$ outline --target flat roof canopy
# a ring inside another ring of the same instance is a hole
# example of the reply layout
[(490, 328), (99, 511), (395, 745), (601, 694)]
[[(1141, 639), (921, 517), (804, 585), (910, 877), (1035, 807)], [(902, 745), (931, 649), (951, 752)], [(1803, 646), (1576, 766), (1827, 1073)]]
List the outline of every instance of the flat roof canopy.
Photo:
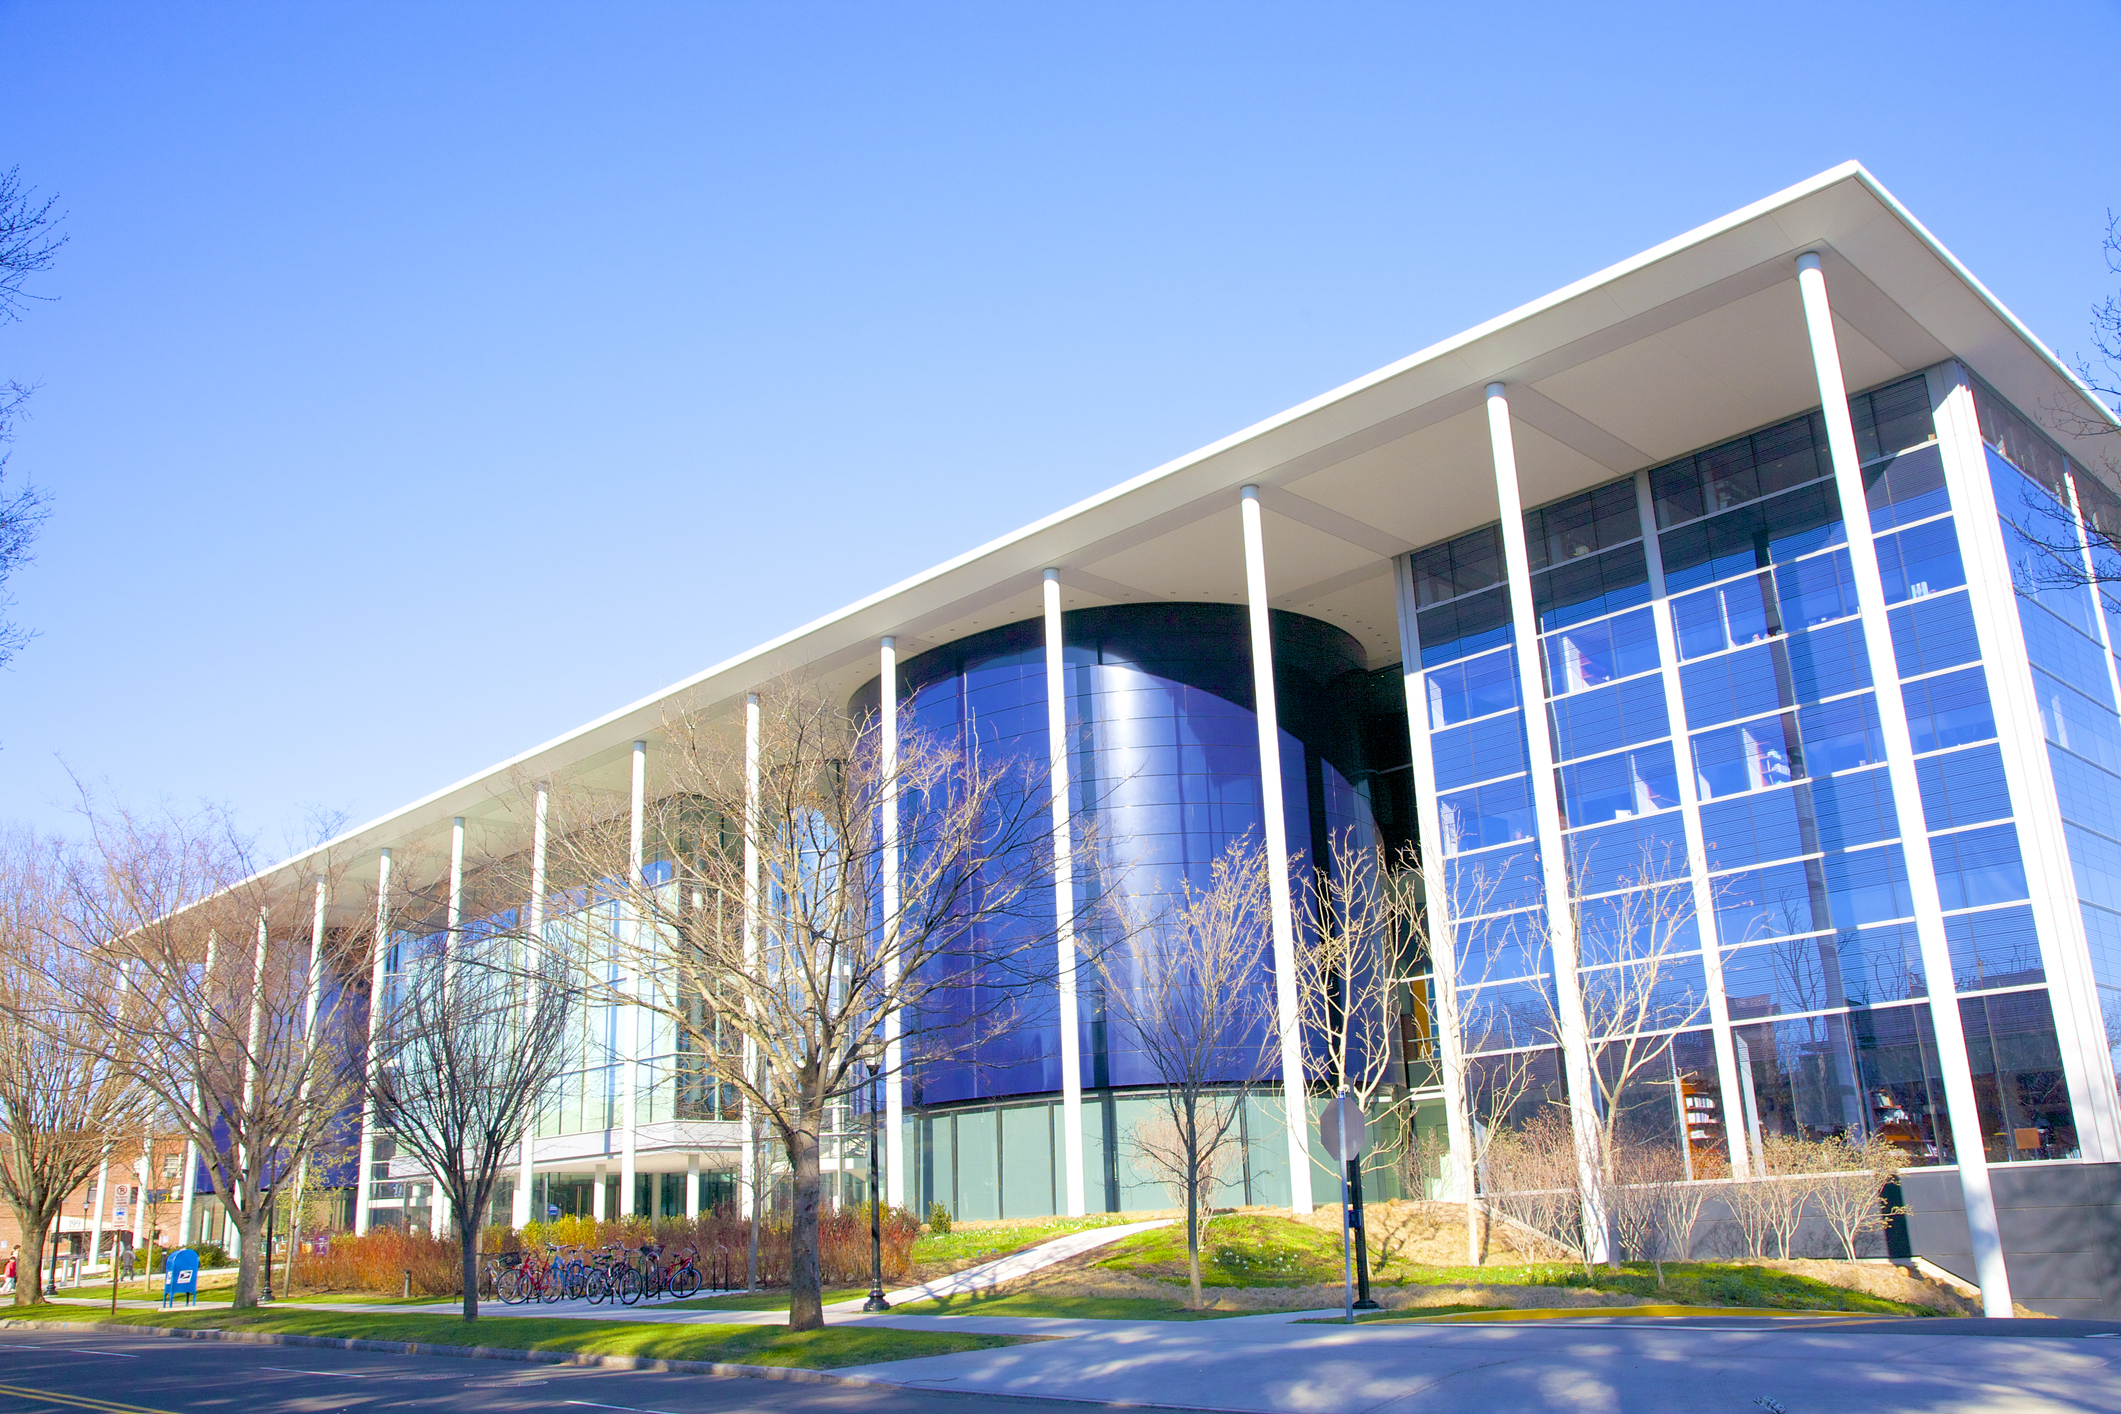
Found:
[[(1849, 387), (1871, 387), (1955, 356), (2029, 414), (2061, 412), (2112, 425), (2110, 412), (1859, 165), (1847, 163), (1041, 520), (354, 830), (279, 868), (304, 873), (322, 853), (342, 863), (385, 846), (432, 842), (454, 816), (494, 813), (496, 794), (523, 776), (596, 777), (623, 791), (629, 743), (655, 736), (667, 705), (680, 697), (711, 712), (735, 708), (745, 693), (794, 672), (847, 692), (877, 673), (877, 639), (896, 634), (901, 658), (1040, 612), (1043, 569), (1059, 568), (1065, 607), (1156, 601), (1244, 602), (1238, 490), (1260, 486), (1272, 604), (1337, 624), (1357, 637), (1375, 668), (1400, 659), (1390, 557), (1494, 520), (1498, 513), (1486, 432), (1484, 386), (1508, 383), (1525, 504), (1535, 506), (1803, 411), (1818, 402), (1794, 262), (1807, 249), (1821, 253)], [(2084, 463), (2100, 465), (2099, 451), (2055, 434)]]

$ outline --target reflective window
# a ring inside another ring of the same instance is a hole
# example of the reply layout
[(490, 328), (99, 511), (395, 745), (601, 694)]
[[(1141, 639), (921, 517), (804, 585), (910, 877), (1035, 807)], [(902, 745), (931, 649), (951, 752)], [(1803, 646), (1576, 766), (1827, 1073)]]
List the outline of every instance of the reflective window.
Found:
[(1932, 444), (1866, 466), (1863, 470), (1867, 502), (1874, 531), (1909, 523), (1951, 510), (1945, 486), (1940, 448)]
[(1691, 740), (1699, 795), (1705, 800), (1786, 784), (1792, 779), (1791, 722), (1784, 716), (1760, 718), (1742, 725), (1696, 734)]
[(1491, 984), (1471, 989), (1461, 995), (1460, 1004), (1468, 1051), (1480, 1052), (1548, 1045), (1555, 1043), (1554, 1008), (1549, 980)]
[(1549, 635), (1545, 640), (1551, 692), (1556, 696), (1582, 691), (1658, 668), (1659, 661), (1654, 622), (1648, 608), (1571, 628)]
[(1902, 691), (1916, 754), (1921, 754), (1990, 739), (1996, 735), (1994, 718), (1983, 671), (1977, 667), (1904, 684)]
[(1832, 851), (1894, 838), (1899, 832), (1894, 801), (1887, 771), (1883, 768), (1819, 778), (1799, 789), (1800, 811), (1808, 795), (1819, 847)]
[(1502, 848), (1448, 861), (1446, 872), (1451, 901), (1452, 916), (1459, 919), (1511, 911), (1540, 904), (1543, 893), (1540, 855), (1537, 845), (1525, 841), (1512, 848)]
[(1704, 963), (1698, 952), (1585, 969), (1580, 973), (1587, 1032), (1592, 1039), (1676, 1028), (1699, 1023), (1707, 1015), (1707, 987)]
[(2027, 898), (2027, 881), (2014, 826), (2006, 823), (1933, 838), (1931, 848), (1944, 909), (1950, 911), (2012, 901)]
[(1732, 1018), (1743, 1020), (1900, 1000), (1924, 995), (1919, 948), (1913, 925), (1890, 924), (1877, 928), (1785, 938), (1726, 951), (1722, 957), (1725, 984)]
[(1918, 375), (1851, 397), (1849, 402), (1860, 462), (1868, 463), (1934, 440), (1935, 430), (1925, 376)]
[(1721, 512), (1831, 475), (1823, 419), (1817, 414), (1807, 414), (1653, 470), (1650, 479), (1657, 523), (1661, 529)]
[(1675, 770), (1669, 742), (1564, 766), (1560, 772), (1562, 805), (1566, 826), (1571, 828), (1673, 808), (1678, 802)]
[(1881, 764), (1886, 760), (1883, 738), (1874, 697), (1867, 693), (1801, 709), (1798, 715), (1801, 736), (1803, 769), (1811, 774), (1822, 775)]
[(1711, 869), (1721, 870), (1816, 852), (1817, 844), (1809, 840), (1800, 811), (1797, 790), (1785, 788), (1703, 805), (1700, 814), (1705, 847)]
[(1454, 929), (1459, 985), (1465, 986), (1539, 975), (1549, 970), (1548, 945), (1542, 914), (1535, 909), (1459, 923)]
[(1423, 666), (1445, 663), (1512, 642), (1513, 632), (1506, 592), (1500, 587), (1421, 611), (1416, 616)]
[(1608, 688), (1554, 701), (1550, 708), (1558, 758), (1566, 760), (1668, 736), (1670, 729), (1662, 678), (1639, 677)]
[(2037, 668), (2032, 673), (2045, 735), (2051, 743), (2092, 761), (2109, 770), (2121, 772), (2121, 718), (2104, 705), (2089, 699)]
[(1680, 659), (1684, 660), (1761, 641), (1780, 629), (1770, 610), (1768, 576), (1756, 575), (1671, 599), (1671, 604)]
[(2039, 983), (2045, 980), (2036, 926), (2030, 907), (2019, 905), (1981, 912), (1955, 915), (1946, 919), (1946, 936), (1952, 959), (1955, 989), (1966, 992)]
[(2010, 817), (2012, 809), (2000, 748), (1992, 743), (1925, 758), (1917, 763), (1919, 783), (1927, 828), (1934, 831)]
[(1532, 839), (1536, 832), (1528, 777), (1520, 777), (1446, 795), (1440, 799), (1441, 821), (1445, 836), (1445, 853), (1454, 855), (1494, 845)]
[(1889, 610), (1889, 628), (1899, 674), (1903, 678), (1920, 676), (1980, 659), (1980, 652), (1970, 606), (1965, 593), (1950, 593), (1917, 599)]
[(1677, 813), (1667, 812), (1574, 831), (1566, 837), (1572, 889), (1579, 895), (1596, 894), (1684, 876), (1688, 868), (1683, 821)]
[(1677, 592), (1774, 563), (1789, 562), (1845, 540), (1836, 493), (1831, 482), (1824, 481), (1669, 531), (1659, 537), (1669, 591)]
[(2078, 1157), (2079, 1148), (2049, 1001), (2045, 989), (1967, 998), (1959, 1002), (1982, 1130), (1989, 1159), (1997, 1162)]
[(1783, 660), (1774, 651), (1779, 645), (1770, 643), (1681, 667), (1682, 698), (1688, 722), (1697, 728), (1769, 711), (1791, 704), (1791, 693)]
[(1504, 649), (1441, 668), (1431, 669), (1424, 674), (1432, 729), (1439, 729), (1519, 705), (1514, 654)]
[(1898, 844), (1824, 859), (1820, 865), (1834, 925), (1845, 929), (1910, 917), (1912, 908), (1904, 857)]
[(1586, 557), (1641, 538), (1641, 526), (1633, 477), (1618, 480), (1554, 504), (1526, 512), (1524, 517), (1530, 566), (1534, 571)]
[(1499, 525), (1490, 525), (1412, 554), (1411, 558), (1418, 607), (1426, 607), (1501, 583), (1504, 577)]
[(1875, 540), (1886, 603), (1891, 604), (1926, 596), (1966, 584), (1966, 577), (1956, 537), (1955, 522), (1947, 518), (1936, 520)]
[(1584, 899), (1578, 906), (1578, 947), (1581, 966), (1595, 966), (1698, 949), (1700, 940), (1691, 884), (1683, 882)]
[(1848, 552), (1844, 549), (1781, 567), (1775, 576), (1779, 589), (1781, 623), (1792, 628), (1808, 628), (1855, 614), (1858, 610), (1856, 588)]
[(1834, 926), (1819, 860), (1802, 860), (1721, 876), (1712, 882), (1717, 938), (1727, 947), (1788, 935), (1809, 933)]
[(1871, 685), (1869, 658), (1860, 623), (1853, 621), (1843, 622), (1789, 635), (1779, 644), (1788, 664), (1795, 701), (1805, 702), (1838, 695)]
[(1626, 546), (1532, 574), (1534, 608), (1541, 631), (1592, 619), (1649, 601), (1647, 562), (1640, 544)]
[(1472, 783), (1522, 773), (1528, 765), (1521, 713), (1511, 712), (1433, 735), (1432, 740), (1436, 789), (1445, 790)]

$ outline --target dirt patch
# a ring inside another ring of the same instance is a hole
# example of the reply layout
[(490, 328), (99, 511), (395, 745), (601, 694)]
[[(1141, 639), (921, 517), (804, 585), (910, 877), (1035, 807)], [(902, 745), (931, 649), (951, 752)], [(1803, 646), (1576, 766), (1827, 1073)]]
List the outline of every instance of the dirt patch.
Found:
[[(1381, 1266), (1390, 1263), (1452, 1267), (1467, 1266), (1466, 1212), (1464, 1203), (1414, 1200), (1390, 1200), (1365, 1203), (1364, 1216), (1374, 1260)], [(1555, 1244), (1494, 1218), (1487, 1223), (1486, 1261), (1510, 1264), (1571, 1259)], [(1341, 1217), (1338, 1206), (1323, 1205), (1306, 1215), (1295, 1215), (1298, 1221), (1337, 1233)]]
[[(1464, 1305), (1517, 1309), (1646, 1305), (1646, 1298), (1566, 1288), (1467, 1284), (1411, 1287), (1374, 1287), (1373, 1296), (1388, 1310)], [(1164, 1301), (1185, 1299), (1185, 1287), (1072, 1262), (997, 1287), (994, 1294), (1032, 1294), (1062, 1298), (1139, 1298)], [(1210, 1309), (1260, 1312), (1335, 1309), (1343, 1303), (1343, 1288), (1337, 1284), (1296, 1287), (1209, 1287), (1203, 1294)]]

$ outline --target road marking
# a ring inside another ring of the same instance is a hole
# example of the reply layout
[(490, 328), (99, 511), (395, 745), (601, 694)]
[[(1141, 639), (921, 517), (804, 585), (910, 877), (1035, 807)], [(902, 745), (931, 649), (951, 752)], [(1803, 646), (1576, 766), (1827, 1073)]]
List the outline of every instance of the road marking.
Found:
[(105, 1401), (82, 1396), (20, 1386), (0, 1384), (0, 1395), (8, 1395), (20, 1398), (46, 1401), (64, 1406), (91, 1411), (95, 1414), (174, 1414), (170, 1411)]
[(665, 1414), (664, 1411), (643, 1410), (630, 1406), (621, 1406), (591, 1401), (575, 1400), (568, 1400), (563, 1403), (568, 1405), (598, 1408), (612, 1410), (625, 1411), (629, 1414)]
[(67, 1347), (72, 1353), (88, 1353), (113, 1356), (120, 1358), (140, 1358), (137, 1354), (100, 1349), (81, 1347)]
[(343, 1371), (303, 1369), (292, 1367), (268, 1367), (259, 1368), (272, 1371), (362, 1379), (371, 1377), (369, 1375)]

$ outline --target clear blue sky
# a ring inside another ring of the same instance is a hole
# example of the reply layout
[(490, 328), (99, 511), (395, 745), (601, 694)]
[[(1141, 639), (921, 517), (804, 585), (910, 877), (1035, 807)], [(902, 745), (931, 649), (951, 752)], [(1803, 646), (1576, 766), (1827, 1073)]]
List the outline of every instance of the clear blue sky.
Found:
[(0, 329), (0, 374), (41, 383), (9, 476), (47, 487), (56, 507), (15, 612), (41, 635), (0, 678), (0, 815), (64, 826), (71, 769), (134, 800), (225, 801), (277, 851), (313, 805), (375, 815), (948, 556), (1844, 159), (1859, 158), (2065, 356), (2084, 346), (2088, 306), (2108, 289), (2097, 241), (2121, 183), (2111, 144), (2121, 9), (2112, 4), (1663, 6), (698, 4), (0, 4), (0, 164), (61, 195), (72, 237), (27, 323)]

